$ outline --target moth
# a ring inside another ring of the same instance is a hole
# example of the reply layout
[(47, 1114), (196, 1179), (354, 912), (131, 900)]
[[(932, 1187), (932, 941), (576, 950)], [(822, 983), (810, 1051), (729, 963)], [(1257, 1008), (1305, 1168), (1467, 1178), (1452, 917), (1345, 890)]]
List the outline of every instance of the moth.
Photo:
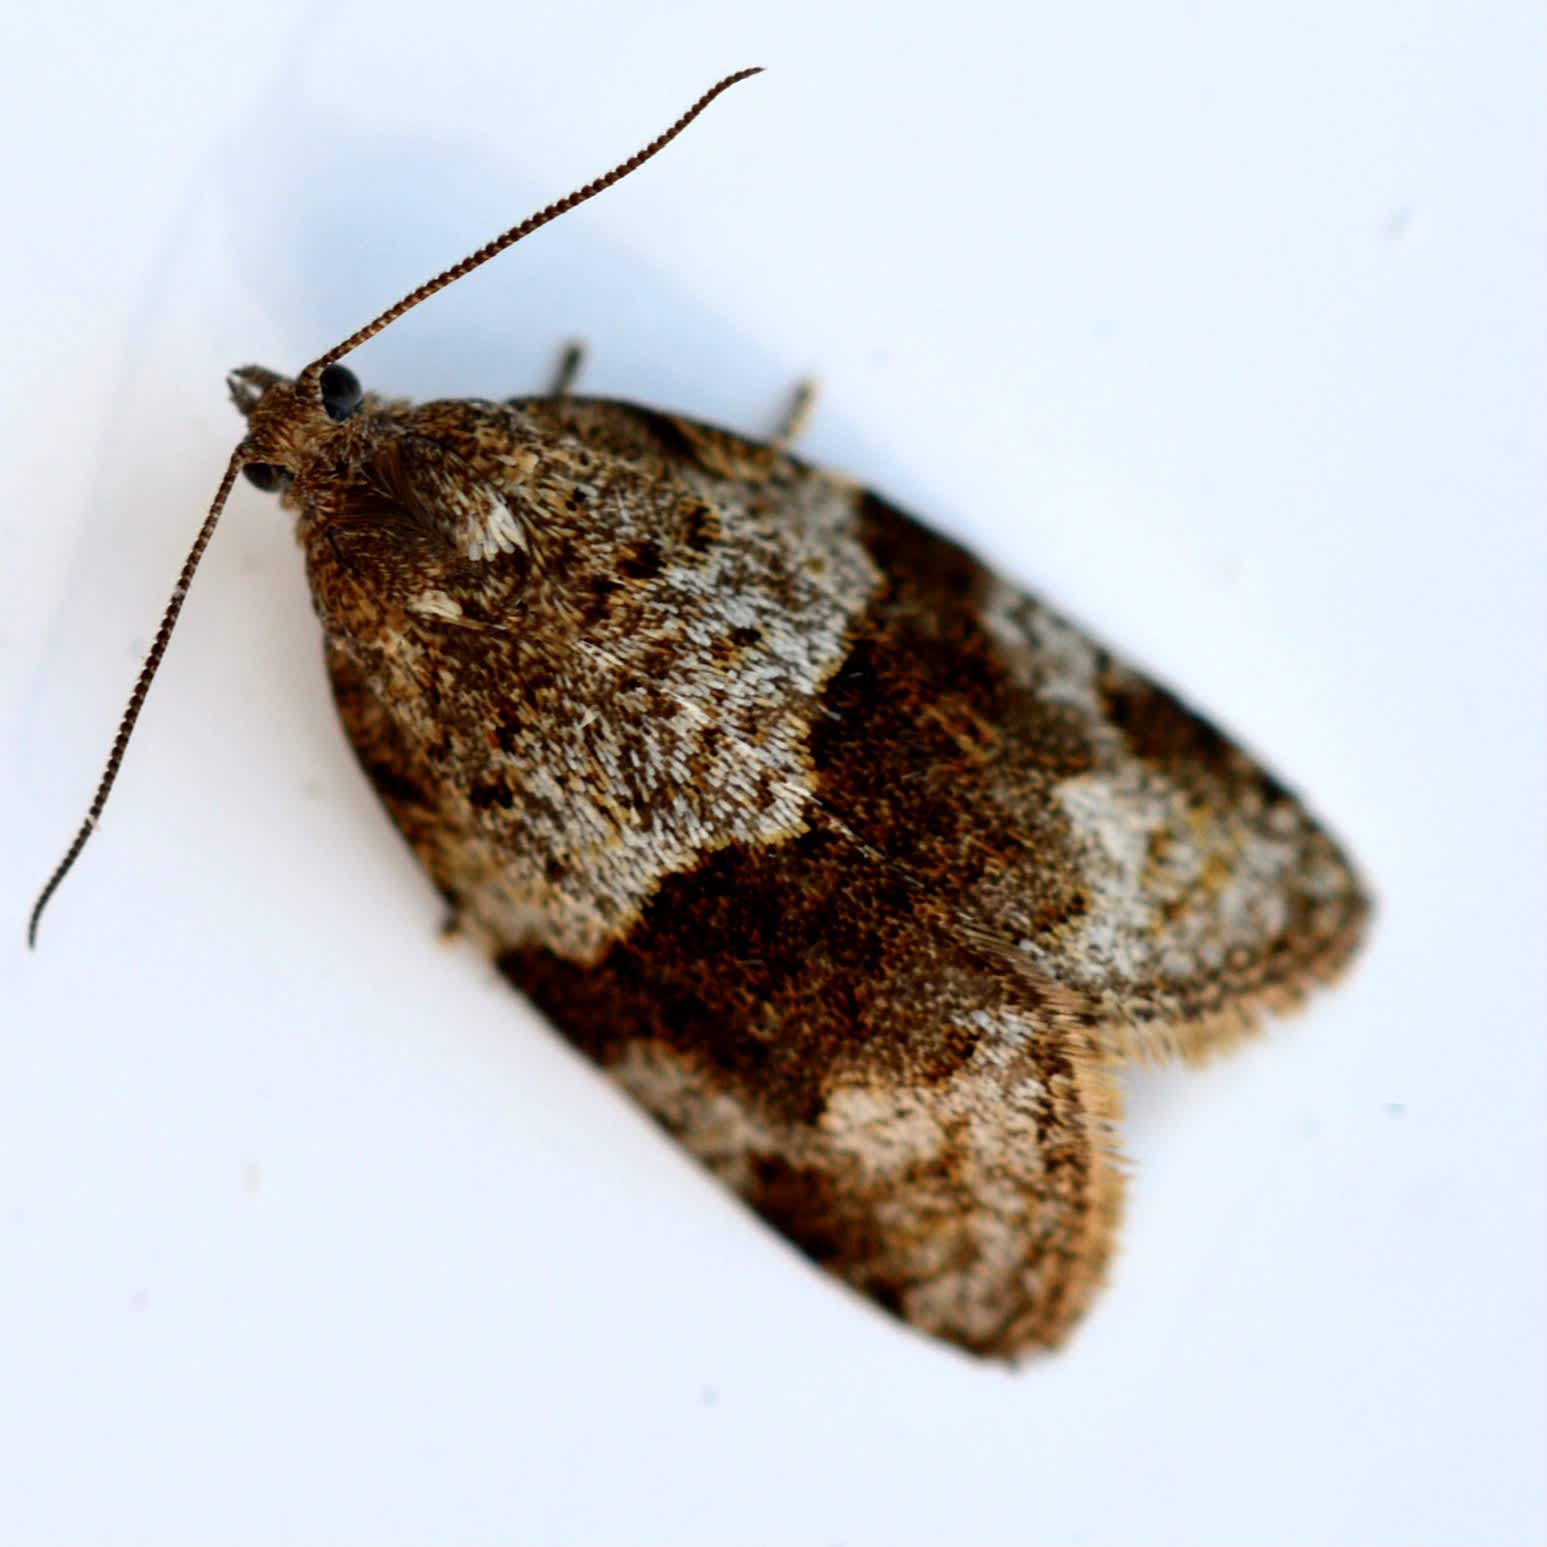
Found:
[(366, 775), (463, 930), (560, 1030), (752, 1208), (814, 1261), (917, 1329), (984, 1356), (1011, 1357), (1064, 1340), (1103, 1281), (1122, 1204), (1116, 1068), (1135, 1061), (1208, 1059), (1342, 969), (1359, 941), (1369, 902), (1349, 859), (1294, 795), (1203, 718), (1058, 614), (874, 493), (790, 454), (787, 435), (764, 443), (646, 407), (573, 395), (571, 368), (540, 397), (407, 403), (365, 392), (340, 359), (418, 303), (651, 158), (747, 70), (722, 80), (644, 150), (418, 288), (291, 379), (251, 365), (228, 378), (246, 427), (177, 583), (82, 829), (36, 906), (31, 927), (96, 824), (194, 572), (237, 475), (275, 492), (295, 518), (340, 719)]

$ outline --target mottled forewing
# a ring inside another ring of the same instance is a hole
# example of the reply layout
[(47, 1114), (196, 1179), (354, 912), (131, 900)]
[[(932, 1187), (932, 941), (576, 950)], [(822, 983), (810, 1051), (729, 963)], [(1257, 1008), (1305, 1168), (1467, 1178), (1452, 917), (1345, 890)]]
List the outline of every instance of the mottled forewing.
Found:
[[(560, 1028), (807, 1255), (922, 1330), (1001, 1356), (1059, 1341), (1101, 1281), (1119, 1205), (1110, 1064), (1132, 1055), (1201, 1054), (1342, 964), (1365, 908), (1349, 865), (1295, 799), (1203, 720), (949, 543), (853, 485), (720, 431), (620, 404), (430, 405), (412, 425), (464, 460), (480, 489), (453, 528), (475, 555), (447, 602), (409, 603), (377, 647), (330, 639), (329, 662), (344, 723), (376, 788), (464, 924)], [(515, 513), (521, 562), (478, 546), (493, 509)]]
[(1284, 1008), (1344, 965), (1362, 930), (1368, 903), (1348, 859), (1294, 795), (1214, 726), (1051, 609), (989, 572), (963, 551), (872, 496), (863, 503), (860, 528), (889, 581), (830, 688), (824, 799), (856, 835), (946, 901), (960, 930), (1066, 999), (1109, 1057), (1202, 1056), (1249, 1027), (1262, 1007)]

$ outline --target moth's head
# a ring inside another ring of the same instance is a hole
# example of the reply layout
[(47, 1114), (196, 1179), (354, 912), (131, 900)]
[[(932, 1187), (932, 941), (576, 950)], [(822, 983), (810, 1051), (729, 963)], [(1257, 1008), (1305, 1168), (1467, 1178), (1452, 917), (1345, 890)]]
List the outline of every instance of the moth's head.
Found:
[(335, 361), (313, 376), (306, 372), (295, 381), (259, 366), (245, 366), (228, 373), (227, 384), (234, 403), (247, 420), (243, 473), (250, 482), (263, 491), (283, 493), (303, 466), (338, 436), (339, 427), (357, 416), (366, 398), (354, 372)]
[[(28, 927), (29, 944), (34, 942), (42, 912), (88, 841), (106, 803), (150, 685), (166, 649), (195, 572), (239, 472), (262, 490), (283, 493), (308, 470), (321, 481), (329, 477), (330, 455), (352, 447), (357, 454), (371, 438), (372, 410), (384, 407), (380, 398), (367, 399), (353, 373), (337, 362), (414, 307), (548, 223), (607, 188), (659, 153), (724, 91), (758, 70), (749, 68), (727, 76), (702, 95), (673, 125), (609, 172), (529, 216), (465, 258), (419, 286), (303, 370), (293, 381), (256, 366), (241, 367), (227, 377), (233, 399), (247, 421), (247, 434), (233, 452), (220, 485), (181, 570), (87, 814), (72, 843), (35, 903)], [(485, 499), (481, 508), (462, 512), (462, 525), (450, 535), (502, 550), (510, 536), (496, 509)]]

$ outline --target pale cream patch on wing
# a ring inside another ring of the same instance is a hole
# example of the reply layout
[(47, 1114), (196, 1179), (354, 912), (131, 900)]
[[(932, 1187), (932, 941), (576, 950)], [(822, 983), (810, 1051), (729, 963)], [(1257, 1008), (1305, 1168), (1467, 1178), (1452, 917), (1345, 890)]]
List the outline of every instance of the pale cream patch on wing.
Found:
[[(1110, 773), (1092, 773), (1061, 783), (1055, 794), (1079, 842), (1093, 901), (1090, 912), (1070, 933), (1066, 947), (1097, 971), (1125, 979), (1184, 979), (1222, 966), (1229, 950), (1270, 941), (1288, 926), (1288, 883), (1299, 867), (1302, 845), (1229, 820), (1225, 813), (1198, 813), (1168, 782), (1131, 764)], [(1159, 848), (1164, 858), (1152, 864), (1151, 855)]]
[(462, 619), (463, 610), (460, 604), (441, 588), (426, 588), (410, 598), (405, 604), (408, 610), (422, 616), (452, 621)]
[[(1015, 1009), (976, 1009), (962, 1018), (980, 1034), (973, 1056), (953, 1077), (928, 1085), (858, 1079), (835, 1086), (813, 1126), (768, 1121), (683, 1055), (659, 1043), (628, 1044), (608, 1063), (608, 1073), (725, 1183), (755, 1200), (760, 1162), (775, 1154), (787, 1168), (819, 1174), (859, 1220), (860, 1255), (828, 1263), (843, 1276), (892, 1286), (903, 1318), (930, 1332), (985, 1349), (1013, 1336), (1012, 1328), (1036, 1324), (1071, 1273), (1068, 1252), (1095, 1251), (1079, 1272), (1098, 1273), (1117, 1180), (1106, 1157), (1115, 1109), (1086, 1112), (1074, 1132), (1049, 1131), (1049, 1097), (1024, 1053), (1037, 1032), (1032, 1020)], [(1090, 1199), (1062, 1191), (1047, 1174), (1047, 1144), (1087, 1148), (1097, 1181)]]
[(636, 1100), (721, 1180), (739, 1193), (749, 1192), (753, 1179), (752, 1163), (757, 1155), (783, 1152), (788, 1138), (757, 1116), (746, 1103), (730, 1095), (709, 1073), (662, 1043), (651, 1042), (626, 1044), (605, 1066), (606, 1073)]
[(1097, 733), (1104, 728), (1098, 685), (1101, 662), (1101, 649), (1074, 625), (995, 575), (986, 582), (979, 613), (986, 630), (999, 646), (1007, 665), (1044, 700), (1081, 714)]
[(444, 490), (442, 511), (449, 540), (464, 557), (473, 562), (489, 562), (512, 552), (528, 553), (530, 545), (521, 520), (496, 490), (486, 483), (472, 480)]
[(1101, 681), (1138, 680), (1072, 624), (997, 578), (985, 588), (982, 617), (1012, 670), (1046, 702), (1078, 715), (1098, 765), (1090, 772), (1063, 780), (1052, 793), (1067, 821), (1090, 894), (1090, 911), (1053, 938), (1024, 938), (1019, 948), (1054, 981), (1077, 980), (1097, 988), (1119, 983), (1184, 983), (1217, 973), (1238, 953), (1256, 953), (1291, 929), (1290, 904), (1296, 894), (1331, 900), (1347, 891), (1347, 871), (1295, 803), (1287, 798), (1265, 807), (1258, 791), (1245, 780), (1229, 804), (1206, 805), (1158, 767), (1133, 756), (1121, 731), (1107, 719)]
[[(804, 831), (813, 792), (808, 744), (821, 689), (848, 653), (851, 630), (881, 584), (880, 572), (853, 530), (852, 486), (815, 473), (804, 476), (773, 522), (739, 504), (739, 490), (704, 487), (722, 531), (710, 549), (670, 563), (632, 598), (638, 615), (629, 631), (576, 637), (567, 648), (573, 709), (544, 736), (540, 759), (524, 748), (506, 763), (516, 798), (506, 814), (468, 813), (456, 860), (459, 895), (504, 948), (541, 944), (569, 960), (593, 961), (630, 927), (663, 880), (732, 842), (762, 846)], [(652, 536), (651, 528), (623, 503), (601, 512), (615, 548)]]

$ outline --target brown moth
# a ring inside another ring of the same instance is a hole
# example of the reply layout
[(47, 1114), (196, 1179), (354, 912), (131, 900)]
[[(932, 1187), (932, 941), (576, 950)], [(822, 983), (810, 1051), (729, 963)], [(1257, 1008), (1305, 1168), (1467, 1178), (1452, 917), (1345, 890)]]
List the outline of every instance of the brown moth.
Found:
[(815, 1261), (917, 1328), (982, 1355), (1010, 1356), (1061, 1342), (1101, 1284), (1122, 1203), (1114, 1067), (1134, 1060), (1204, 1060), (1342, 969), (1360, 938), (1368, 901), (1350, 862), (1294, 796), (1204, 719), (961, 549), (844, 477), (809, 466), (784, 449), (636, 405), (572, 397), (568, 370), (548, 395), (509, 401), (396, 402), (363, 392), (339, 359), (419, 301), (632, 170), (749, 70), (722, 81), (644, 151), (430, 281), (291, 379), (251, 366), (229, 377), (246, 428), (172, 597), (84, 826), (35, 910), (32, 924), (95, 825), (198, 559), (238, 472), (275, 491), (295, 516), (340, 717), (368, 778), (455, 916), (515, 986), (746, 1202)]

